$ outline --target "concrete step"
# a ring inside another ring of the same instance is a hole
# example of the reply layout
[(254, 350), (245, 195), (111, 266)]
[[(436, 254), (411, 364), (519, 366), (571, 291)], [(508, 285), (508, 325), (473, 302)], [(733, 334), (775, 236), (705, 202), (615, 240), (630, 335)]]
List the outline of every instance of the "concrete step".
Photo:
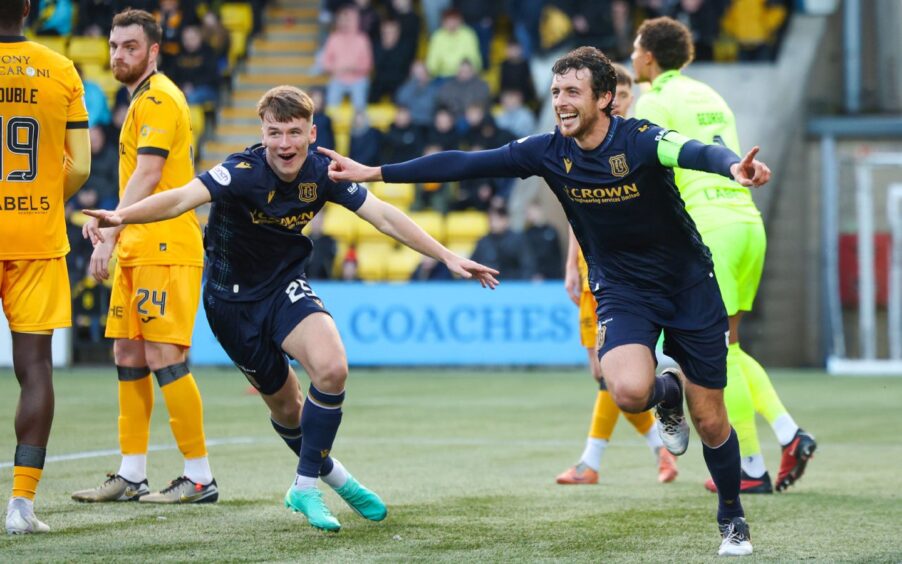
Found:
[(324, 75), (308, 75), (300, 73), (284, 72), (276, 72), (276, 73), (240, 75), (236, 82), (235, 91), (252, 90), (258, 90), (261, 88), (270, 88), (277, 85), (284, 84), (296, 86), (303, 89), (318, 86), (324, 87), (328, 82), (328, 76)]
[(262, 33), (264, 37), (269, 38), (273, 36), (277, 36), (291, 34), (295, 37), (299, 37), (304, 35), (308, 35), (314, 38), (318, 35), (320, 28), (318, 24), (314, 23), (285, 23), (284, 20), (277, 20), (266, 26)]
[(266, 14), (267, 20), (281, 20), (286, 24), (290, 22), (299, 23), (304, 23), (317, 22), (320, 10), (315, 2), (310, 2), (301, 4), (275, 6), (267, 9)]
[(255, 120), (259, 122), (258, 116), (254, 108), (240, 108), (231, 106), (223, 108), (220, 112), (219, 115), (223, 122), (230, 120)]
[(261, 127), (258, 119), (256, 124), (220, 124), (216, 129), (216, 136), (217, 140), (221, 140), (225, 138), (237, 137), (247, 139), (257, 139), (261, 137)]
[(303, 70), (310, 68), (315, 62), (315, 58), (313, 54), (305, 54), (297, 53), (285, 55), (281, 55), (266, 53), (253, 54), (249, 56), (245, 64), (246, 71), (253, 72), (256, 67), (275, 67), (282, 70), (294, 69)]
[(313, 39), (302, 39), (294, 38), (275, 40), (270, 40), (264, 37), (257, 37), (252, 42), (251, 49), (254, 54), (259, 53), (285, 53), (291, 55), (304, 54), (304, 53), (312, 55), (319, 47), (318, 42)]

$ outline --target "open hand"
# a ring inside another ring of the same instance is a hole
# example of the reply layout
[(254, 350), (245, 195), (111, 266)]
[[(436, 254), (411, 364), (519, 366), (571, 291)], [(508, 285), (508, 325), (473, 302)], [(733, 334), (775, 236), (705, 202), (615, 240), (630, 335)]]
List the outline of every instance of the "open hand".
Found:
[(105, 210), (100, 210), (83, 210), (84, 214), (92, 218), (83, 227), (83, 238), (91, 240), (92, 245), (96, 246), (105, 241), (105, 237), (101, 229), (122, 225), (122, 219), (115, 211)]
[(456, 255), (455, 255), (445, 263), (452, 273), (462, 278), (467, 279), (474, 278), (479, 281), (483, 288), (495, 289), (501, 283), (495, 278), (499, 273), (499, 271), (476, 262)]
[(735, 181), (746, 187), (758, 187), (768, 182), (771, 175), (771, 171), (763, 162), (759, 161), (754, 158), (760, 149), (757, 145), (751, 149), (739, 163), (735, 163), (730, 167), (730, 171), (733, 176)]

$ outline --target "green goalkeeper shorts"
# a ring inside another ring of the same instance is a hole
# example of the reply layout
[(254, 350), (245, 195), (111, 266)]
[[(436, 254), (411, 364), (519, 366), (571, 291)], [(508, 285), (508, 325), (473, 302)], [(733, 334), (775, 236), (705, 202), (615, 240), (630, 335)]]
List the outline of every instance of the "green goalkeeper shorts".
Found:
[(741, 311), (751, 311), (761, 278), (766, 250), (766, 235), (762, 222), (754, 223), (738, 223), (722, 226), (702, 233), (703, 240), (712, 253), (715, 269), (715, 273), (728, 316), (732, 316)]

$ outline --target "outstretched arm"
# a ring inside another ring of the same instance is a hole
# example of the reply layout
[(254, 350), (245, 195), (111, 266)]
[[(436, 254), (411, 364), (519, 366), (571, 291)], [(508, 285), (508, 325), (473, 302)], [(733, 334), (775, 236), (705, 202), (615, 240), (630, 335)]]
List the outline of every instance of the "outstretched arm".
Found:
[(483, 287), (494, 289), (499, 283), (495, 276), (500, 273), (496, 270), (457, 255), (442, 245), (427, 233), (400, 210), (376, 197), (373, 193), (369, 192), (364, 202), (355, 213), (384, 233), (422, 254), (429, 256), (444, 263), (451, 272), (465, 279), (476, 278)]
[(366, 166), (331, 150), (319, 147), (318, 150), (332, 159), (329, 169), (329, 177), (334, 181), (364, 182), (375, 181), (383, 181), (392, 183), (445, 182), (477, 178), (508, 177), (520, 176), (521, 171), (514, 168), (513, 163), (506, 157), (507, 147), (495, 149), (471, 152), (457, 151), (445, 151), (410, 160), (402, 163), (373, 167)]
[(674, 131), (667, 131), (657, 144), (658, 161), (665, 166), (676, 167), (715, 173), (733, 179), (745, 187), (758, 187), (768, 182), (771, 174), (770, 169), (762, 162), (754, 159), (760, 148), (756, 146), (741, 159), (729, 148), (717, 144), (707, 145), (696, 140), (688, 138)]
[(173, 218), (212, 200), (211, 195), (201, 181), (195, 178), (188, 184), (180, 188), (169, 190), (149, 196), (137, 202), (115, 211), (105, 210), (86, 210), (83, 212), (98, 221), (86, 223), (83, 234), (95, 243), (104, 241), (104, 236), (101, 229), (131, 224), (150, 223)]

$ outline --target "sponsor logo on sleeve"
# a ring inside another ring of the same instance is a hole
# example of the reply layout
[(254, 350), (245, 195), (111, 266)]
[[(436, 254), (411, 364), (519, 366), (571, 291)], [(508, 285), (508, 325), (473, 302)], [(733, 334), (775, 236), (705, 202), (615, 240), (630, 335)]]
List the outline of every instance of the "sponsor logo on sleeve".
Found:
[(231, 181), (231, 176), (228, 170), (221, 164), (217, 165), (209, 171), (210, 176), (219, 184), (223, 186), (228, 186)]

